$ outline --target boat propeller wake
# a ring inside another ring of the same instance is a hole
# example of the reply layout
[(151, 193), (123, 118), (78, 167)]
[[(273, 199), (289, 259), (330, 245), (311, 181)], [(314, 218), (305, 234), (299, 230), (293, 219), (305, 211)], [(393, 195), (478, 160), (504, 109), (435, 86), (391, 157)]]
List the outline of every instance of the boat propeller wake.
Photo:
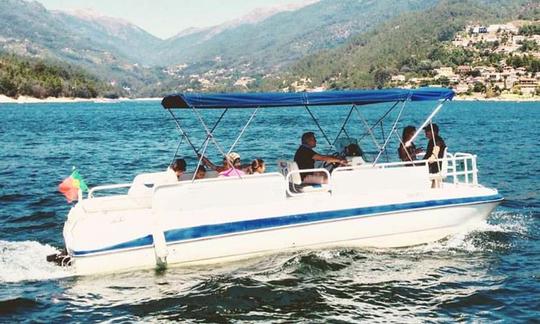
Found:
[(47, 262), (46, 256), (61, 252), (50, 245), (44, 244), (34, 241), (6, 241), (0, 240), (0, 283), (5, 282), (13, 282), (54, 279), (73, 275), (69, 268), (64, 267), (60, 267), (51, 262)]

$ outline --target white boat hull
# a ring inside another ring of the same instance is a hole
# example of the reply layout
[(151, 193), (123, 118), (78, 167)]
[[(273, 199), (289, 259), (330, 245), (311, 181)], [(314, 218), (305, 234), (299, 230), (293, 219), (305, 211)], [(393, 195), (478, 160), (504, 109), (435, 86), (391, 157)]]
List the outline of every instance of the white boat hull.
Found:
[[(258, 219), (265, 224), (259, 226), (256, 222), (249, 223), (245, 221), (225, 224), (217, 224), (213, 227), (196, 228), (165, 231), (166, 245), (168, 254), (166, 258), (167, 265), (190, 265), (232, 261), (272, 253), (294, 249), (340, 247), (403, 247), (435, 241), (465, 230), (484, 220), (503, 198), (496, 195), (480, 197), (461, 203), (457, 199), (446, 205), (443, 201), (439, 206), (429, 207), (420, 207), (384, 212), (386, 206), (380, 206), (380, 213), (369, 213), (374, 207), (351, 209), (347, 212), (339, 211), (328, 211), (324, 213), (308, 214), (323, 220), (312, 222), (302, 222), (302, 215), (285, 216), (296, 218), (301, 220), (284, 226), (274, 226), (276, 222), (283, 222), (280, 218)], [(140, 240), (131, 245), (143, 244), (139, 246), (129, 246), (91, 253), (74, 254), (74, 266), (78, 274), (88, 274), (131, 269), (156, 267), (156, 253), (154, 245), (149, 241)], [(214, 231), (225, 233), (219, 235), (201, 235), (197, 230), (210, 234)], [(400, 209), (399, 205), (391, 205), (391, 209)], [(335, 213), (346, 215), (343, 217), (333, 217)], [(359, 211), (358, 215), (351, 215), (355, 210)], [(259, 228), (250, 231), (250, 226)]]

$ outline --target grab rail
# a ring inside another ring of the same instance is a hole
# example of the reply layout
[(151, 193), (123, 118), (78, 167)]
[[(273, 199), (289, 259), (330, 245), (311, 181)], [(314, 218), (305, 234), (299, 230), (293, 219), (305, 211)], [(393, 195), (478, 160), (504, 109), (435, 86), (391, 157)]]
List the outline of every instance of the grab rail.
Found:
[(103, 185), (94, 187), (89, 190), (87, 197), (87, 199), (91, 199), (94, 198), (94, 193), (98, 191), (101, 191), (115, 189), (131, 187), (132, 185), (132, 183), (127, 183), (123, 184), (119, 184)]
[[(437, 179), (451, 177), (454, 184), (470, 184), (477, 185), (478, 181), (477, 156), (469, 153), (458, 152), (453, 154), (448, 153), (444, 158), (434, 160), (433, 162), (442, 162), (443, 168), (440, 173), (433, 174), (429, 175), (432, 180)], [(356, 170), (374, 168), (386, 168), (422, 165), (428, 163), (428, 160), (417, 160), (413, 161), (383, 163), (373, 165), (369, 164), (364, 165), (337, 167), (334, 172), (339, 171)], [(462, 166), (461, 171), (459, 166)]]

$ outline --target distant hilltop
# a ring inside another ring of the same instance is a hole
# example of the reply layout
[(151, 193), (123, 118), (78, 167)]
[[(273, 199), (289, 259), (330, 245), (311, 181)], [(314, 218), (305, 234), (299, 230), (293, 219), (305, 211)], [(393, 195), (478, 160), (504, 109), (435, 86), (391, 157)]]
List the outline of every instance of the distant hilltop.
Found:
[(456, 35), (450, 44), (445, 47), (445, 55), (449, 56), (443, 60), (452, 64), (446, 66), (442, 65), (431, 70), (431, 75), (424, 77), (418, 77), (413, 74), (396, 74), (391, 76), (390, 85), (402, 87), (435, 86), (453, 87), (457, 94), (466, 96), (479, 95), (489, 98), (500, 97), (529, 97), (540, 96), (540, 40), (540, 24), (528, 21), (513, 21), (503, 24), (481, 25), (470, 25)]
[(5, 67), (0, 72), (0, 95), (14, 96), (23, 95), (42, 97), (52, 96), (127, 97), (159, 97), (172, 92), (195, 91), (314, 91), (328, 89), (368, 88), (393, 86), (412, 87), (427, 85), (443, 85), (453, 87), (457, 92), (493, 96), (509, 94), (520, 95), (536, 95), (537, 37), (536, 27), (524, 34), (520, 30), (526, 26), (536, 26), (540, 17), (540, 3), (527, 0), (368, 0), (308, 0), (295, 7), (272, 8), (210, 28), (191, 29), (165, 40), (157, 38), (131, 23), (86, 12), (68, 13), (48, 10), (38, 3), (19, 0), (0, 0), (0, 51), (4, 57), (2, 64), (11, 71), (25, 71), (24, 66), (40, 66), (31, 72), (18, 72), (14, 79)]

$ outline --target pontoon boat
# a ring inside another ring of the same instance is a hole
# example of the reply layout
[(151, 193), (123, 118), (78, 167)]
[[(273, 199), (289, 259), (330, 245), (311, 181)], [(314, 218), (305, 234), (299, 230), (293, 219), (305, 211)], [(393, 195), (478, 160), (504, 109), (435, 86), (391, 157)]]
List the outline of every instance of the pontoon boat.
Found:
[[(234, 144), (259, 110), (292, 107), (305, 108), (311, 115), (310, 106), (326, 106), (330, 109), (345, 105), (351, 109), (337, 137), (343, 136), (353, 112), (368, 104), (390, 103), (398, 115), (372, 162), (362, 156), (348, 157), (349, 165), (335, 168), (330, 172), (326, 167), (300, 171), (292, 160), (277, 160), (277, 172), (220, 178), (210, 171), (205, 179), (195, 180), (192, 174), (186, 174), (179, 181), (171, 171), (139, 174), (129, 183), (94, 187), (71, 208), (63, 231), (67, 256), (63, 259), (80, 274), (119, 271), (130, 269), (223, 262), (294, 249), (315, 249), (333, 247), (401, 247), (436, 241), (463, 230), (485, 219), (504, 198), (495, 190), (478, 184), (475, 154), (447, 153), (442, 161), (442, 171), (431, 175), (425, 163), (381, 162), (380, 158), (387, 147), (388, 141), (396, 134), (405, 103), (413, 101), (432, 101), (438, 104), (420, 127), (414, 137), (430, 122), (446, 101), (451, 100), (454, 94), (452, 90), (441, 88), (423, 88), (414, 90), (398, 89), (318, 92), (312, 93), (179, 94), (165, 97), (161, 103), (175, 120), (181, 135), (187, 139), (197, 156), (203, 156), (211, 142), (224, 157), (234, 146), (225, 150), (212, 134), (215, 127), (208, 126), (203, 117), (206, 109), (223, 109), (222, 117), (228, 109), (247, 109), (253, 113)], [(189, 109), (197, 118), (207, 136), (198, 150), (181, 127), (175, 115)], [(326, 173), (327, 183), (319, 185), (302, 185), (300, 174), (306, 172)], [(108, 190), (125, 188), (128, 193), (105, 195)], [(371, 126), (364, 122), (369, 137), (377, 123)], [(338, 138), (329, 145), (337, 146)]]

